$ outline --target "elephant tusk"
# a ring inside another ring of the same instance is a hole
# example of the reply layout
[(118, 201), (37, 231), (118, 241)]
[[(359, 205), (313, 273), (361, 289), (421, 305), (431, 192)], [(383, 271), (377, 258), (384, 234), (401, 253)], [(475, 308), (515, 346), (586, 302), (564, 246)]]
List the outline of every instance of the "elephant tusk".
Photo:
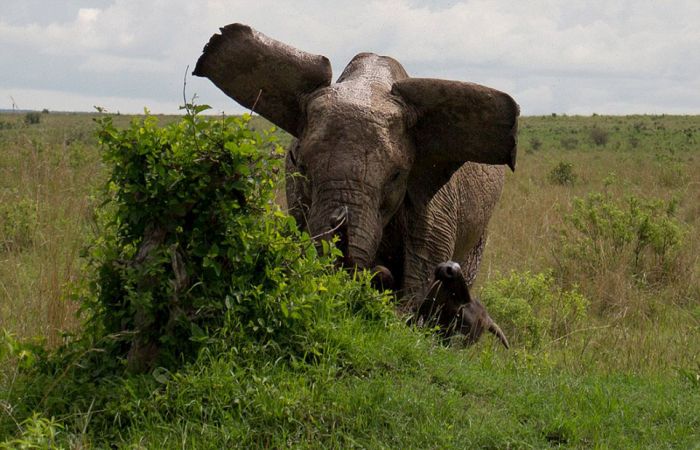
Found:
[(505, 335), (499, 326), (489, 317), (489, 321), (490, 323), (488, 327), (488, 331), (497, 336), (506, 349), (510, 349), (509, 343)]
[(318, 239), (322, 239), (329, 235), (332, 237), (334, 233), (340, 229), (345, 223), (346, 221), (346, 217), (344, 217), (338, 222), (339, 223), (329, 230), (323, 232), (313, 236), (311, 238), (312, 241), (317, 241)]

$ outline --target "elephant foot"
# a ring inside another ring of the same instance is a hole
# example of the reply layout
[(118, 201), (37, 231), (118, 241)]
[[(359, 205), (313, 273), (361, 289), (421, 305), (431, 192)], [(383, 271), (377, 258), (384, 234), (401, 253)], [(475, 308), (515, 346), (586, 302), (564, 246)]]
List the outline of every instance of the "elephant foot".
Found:
[(386, 267), (381, 265), (377, 265), (372, 269), (373, 275), (372, 282), (372, 286), (376, 289), (380, 291), (391, 289), (393, 289), (395, 281), (393, 276), (390, 270)]
[(468, 343), (472, 344), (477, 342), (486, 329), (497, 337), (505, 347), (509, 348), (508, 340), (498, 325), (492, 320), (483, 304), (471, 296), (470, 292), (459, 264), (453, 261), (447, 261), (437, 266), (427, 292), (417, 314), (418, 323), (440, 326), (442, 336), (448, 337), (458, 333), (464, 335)]

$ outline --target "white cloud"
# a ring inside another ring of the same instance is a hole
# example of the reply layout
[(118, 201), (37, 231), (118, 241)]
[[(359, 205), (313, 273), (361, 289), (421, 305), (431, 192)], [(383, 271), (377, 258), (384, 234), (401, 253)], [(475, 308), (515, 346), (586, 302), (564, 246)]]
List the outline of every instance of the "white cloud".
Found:
[[(53, 3), (18, 0), (2, 0), (12, 5), (25, 1), (36, 10), (37, 21), (27, 20), (26, 11), (12, 15), (18, 8), (0, 6), (0, 51), (5, 75), (0, 81), (0, 87), (9, 90), (67, 92), (77, 97), (94, 95), (140, 99), (152, 106), (179, 103), (185, 66), (194, 64), (205, 42), (219, 27), (232, 22), (244, 22), (274, 38), (313, 53), (326, 54), (332, 61), (336, 77), (354, 54), (365, 50), (393, 56), (405, 65), (411, 75), (475, 81), (508, 91), (520, 102), (524, 114), (562, 113), (700, 112), (697, 91), (700, 84), (700, 26), (700, 1), (678, 0), (671, 6), (656, 2), (624, 0), (615, 2), (574, 0), (496, 1), (486, 0), (444, 1), (399, 0), (343, 2), (308, 0), (284, 2), (237, 0), (173, 1), (104, 0), (88, 9), (71, 0), (72, 15)], [(205, 80), (191, 79), (187, 90), (199, 92), (201, 100), (234, 111), (236, 107)], [(50, 20), (60, 9), (62, 20)], [(49, 65), (49, 73), (34, 73)]]
[(114, 73), (116, 72), (146, 74), (150, 73), (157, 74), (166, 74), (171, 67), (164, 61), (160, 61), (149, 58), (137, 57), (130, 57), (117, 55), (101, 54), (94, 54), (87, 57), (77, 68), (82, 71), (97, 73)]
[(550, 111), (554, 110), (554, 95), (550, 86), (546, 85), (539, 85), (520, 90), (517, 97), (518, 101), (521, 105), (526, 105), (539, 104), (541, 109), (545, 111)]

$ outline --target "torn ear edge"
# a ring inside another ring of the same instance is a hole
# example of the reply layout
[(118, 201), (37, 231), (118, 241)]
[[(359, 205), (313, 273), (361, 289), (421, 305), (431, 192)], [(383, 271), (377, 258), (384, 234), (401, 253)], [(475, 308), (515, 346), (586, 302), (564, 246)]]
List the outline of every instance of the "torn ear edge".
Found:
[(437, 163), (447, 162), (456, 163), (473, 162), (489, 164), (506, 164), (514, 171), (516, 165), (517, 149), (517, 119), (519, 115), (519, 108), (516, 102), (507, 94), (497, 90), (473, 83), (445, 80), (421, 78), (409, 78), (395, 82), (392, 88), (392, 94), (400, 97), (415, 110), (416, 120), (412, 129), (417, 151), (420, 155)]
[(302, 104), (304, 97), (320, 88), (331, 85), (332, 72), (329, 60), (324, 56), (307, 53), (269, 37), (243, 24), (231, 24), (220, 29), (220, 34), (214, 34), (204, 48), (192, 75), (209, 78), (219, 89), (245, 107), (252, 109), (292, 135), (297, 136), (303, 123)]

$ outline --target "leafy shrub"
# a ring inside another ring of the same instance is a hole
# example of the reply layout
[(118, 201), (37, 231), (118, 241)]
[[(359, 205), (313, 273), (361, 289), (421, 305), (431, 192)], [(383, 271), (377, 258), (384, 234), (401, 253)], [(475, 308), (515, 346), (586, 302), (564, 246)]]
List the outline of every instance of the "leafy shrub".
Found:
[(554, 184), (565, 185), (569, 185), (571, 186), (575, 184), (577, 177), (573, 170), (573, 164), (566, 162), (561, 162), (556, 166), (549, 172), (548, 177), (549, 181)]
[(25, 124), (30, 125), (39, 124), (41, 120), (41, 114), (37, 112), (33, 111), (25, 114), (24, 120)]
[(578, 139), (572, 136), (568, 136), (570, 137), (565, 137), (560, 140), (560, 144), (563, 149), (568, 150), (573, 150), (577, 148), (578, 146)]
[(481, 298), (492, 317), (502, 328), (513, 345), (534, 348), (541, 346), (547, 339), (557, 339), (569, 334), (586, 319), (589, 301), (575, 288), (568, 290), (563, 290), (557, 286), (551, 272), (532, 274), (528, 272), (511, 272), (508, 276), (504, 276), (488, 283), (480, 292)]
[[(114, 440), (128, 423), (141, 417), (140, 405), (154, 390), (198, 362), (227, 357), (227, 373), (234, 367), (282, 366), (299, 367), (325, 360), (338, 367), (349, 365), (354, 351), (350, 348), (351, 332), (338, 333), (339, 323), (348, 328), (360, 322), (384, 329), (390, 324), (398, 324), (387, 294), (372, 289), (370, 274), (334, 270), (339, 251), (326, 241), (318, 249), (308, 234), (299, 232), (294, 219), (282, 213), (272, 199), (280, 176), (281, 150), (270, 136), (257, 134), (247, 127), (248, 118), (233, 117), (206, 119), (196, 114), (205, 108), (189, 106), (191, 113), (179, 122), (161, 128), (153, 115), (134, 119), (126, 130), (117, 130), (109, 116), (97, 119), (99, 140), (111, 172), (104, 189), (105, 200), (98, 213), (98, 232), (88, 252), (83, 283), (75, 289), (86, 325), (55, 351), (26, 353), (33, 359), (23, 366), (21, 378), (5, 401), (12, 409), (12, 419), (0, 417), (0, 436), (16, 433), (18, 426), (38, 411), (45, 417), (83, 417), (84, 411), (101, 411), (89, 420), (100, 442)], [(61, 431), (38, 416), (32, 423), (45, 437)], [(19, 359), (17, 345), (9, 345), (10, 358)], [(80, 433), (81, 425), (67, 419), (73, 433)], [(26, 433), (18, 439), (32, 440)], [(0, 360), (9, 356), (0, 351)]]
[[(246, 119), (230, 117), (208, 121), (193, 113), (180, 122), (160, 128), (154, 116), (134, 120), (126, 130), (116, 130), (109, 116), (98, 120), (99, 139), (112, 172), (106, 190), (108, 211), (101, 237), (91, 254), (95, 276), (90, 293), (83, 298), (93, 336), (113, 336), (106, 354), (135, 371), (147, 370), (157, 365), (172, 367), (193, 356), (201, 345), (213, 340), (278, 346), (294, 354), (307, 354), (303, 341), (319, 318), (328, 317), (338, 305), (341, 285), (347, 282), (347, 274), (331, 272), (338, 251), (325, 245), (327, 257), (319, 258), (308, 235), (300, 235), (293, 219), (281, 213), (273, 201), (275, 183), (279, 173), (281, 148), (267, 138), (248, 129)], [(364, 290), (364, 299), (378, 298)], [(206, 107), (195, 107), (198, 113)]]
[(679, 249), (683, 243), (684, 227), (673, 217), (676, 205), (675, 201), (666, 202), (654, 199), (642, 200), (633, 196), (628, 198), (625, 205), (618, 205), (611, 197), (597, 193), (593, 193), (584, 198), (575, 199), (572, 212), (565, 217), (566, 228), (561, 230), (561, 256), (566, 267), (570, 267), (569, 272), (590, 275), (606, 271), (613, 267), (625, 267), (628, 274), (644, 284), (651, 284), (662, 281), (671, 276), (675, 268)]
[(594, 144), (598, 146), (605, 146), (609, 139), (609, 133), (605, 130), (597, 126), (593, 126), (590, 131), (590, 136)]
[(639, 148), (640, 142), (640, 141), (639, 137), (633, 135), (629, 135), (627, 140), (628, 142), (628, 147), (633, 150)]
[(4, 201), (0, 202), (0, 251), (17, 251), (27, 247), (33, 242), (34, 232), (37, 222), (37, 212), (36, 203), (28, 199), (22, 199), (15, 201), (3, 199)]
[(4, 363), (9, 360), (13, 360), (14, 364), (21, 368), (31, 367), (36, 361), (38, 357), (43, 355), (42, 338), (37, 338), (32, 341), (19, 341), (13, 334), (2, 328), (0, 335), (0, 362)]
[(657, 178), (660, 185), (671, 188), (678, 188), (683, 186), (690, 181), (690, 176), (686, 171), (686, 165), (683, 159), (673, 154), (673, 151), (666, 153), (657, 153), (654, 158), (657, 167), (656, 170)]

